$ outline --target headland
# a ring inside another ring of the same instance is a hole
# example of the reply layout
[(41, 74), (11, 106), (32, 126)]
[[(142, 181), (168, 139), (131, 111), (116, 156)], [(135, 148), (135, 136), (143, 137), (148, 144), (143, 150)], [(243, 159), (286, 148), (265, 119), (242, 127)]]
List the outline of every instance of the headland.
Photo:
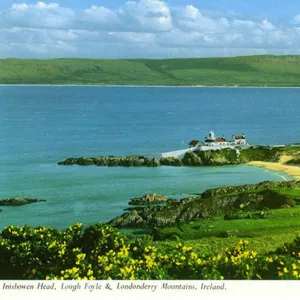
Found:
[(255, 56), (224, 57), (210, 58), (187, 58), (165, 59), (76, 59), (72, 58), (54, 59), (0, 59), (0, 84), (18, 84), (73, 85), (150, 86), (203, 86), (238, 87), (242, 86), (265, 87), (299, 87), (299, 80), (300, 70), (299, 66), (300, 56), (294, 55), (279, 56), (271, 55), (259, 55)]

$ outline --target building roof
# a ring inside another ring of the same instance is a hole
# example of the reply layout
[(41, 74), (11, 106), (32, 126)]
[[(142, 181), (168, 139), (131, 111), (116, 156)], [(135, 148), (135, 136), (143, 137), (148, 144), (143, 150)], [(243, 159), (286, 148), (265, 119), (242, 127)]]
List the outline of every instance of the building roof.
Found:
[(211, 139), (206, 139), (205, 142), (226, 142), (227, 141), (226, 138), (217, 138), (213, 140)]
[(188, 144), (191, 146), (195, 146), (201, 142), (198, 140), (193, 140)]
[(238, 140), (239, 139), (245, 139), (245, 136), (234, 136), (234, 138)]
[(216, 142), (226, 142), (226, 138), (216, 138)]

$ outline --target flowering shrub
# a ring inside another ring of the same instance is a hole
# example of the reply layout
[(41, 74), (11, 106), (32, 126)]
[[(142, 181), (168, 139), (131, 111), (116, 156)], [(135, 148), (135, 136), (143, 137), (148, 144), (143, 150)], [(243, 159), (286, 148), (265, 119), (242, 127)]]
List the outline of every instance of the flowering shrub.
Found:
[(300, 279), (300, 237), (296, 238), (293, 243), (285, 245), (273, 253), (261, 254), (247, 250), (248, 242), (242, 240), (234, 247), (228, 249), (223, 253), (213, 253), (209, 256), (193, 251), (192, 247), (179, 243), (175, 247), (161, 250), (155, 246), (150, 237), (132, 239), (111, 226), (99, 223), (88, 227), (83, 231), (82, 224), (76, 224), (62, 231), (44, 227), (32, 228), (28, 226), (21, 227), (15, 226), (6, 227), (0, 234), (0, 279), (120, 279), (254, 279)]

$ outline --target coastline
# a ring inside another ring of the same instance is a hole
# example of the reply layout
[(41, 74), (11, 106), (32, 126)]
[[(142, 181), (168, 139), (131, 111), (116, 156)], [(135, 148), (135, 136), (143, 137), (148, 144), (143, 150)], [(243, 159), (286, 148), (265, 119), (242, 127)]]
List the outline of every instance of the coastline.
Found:
[(285, 173), (293, 177), (294, 177), (295, 180), (300, 180), (300, 167), (296, 166), (291, 166), (283, 164), (285, 163), (279, 162), (277, 163), (271, 162), (255, 161), (251, 161), (253, 162), (249, 162), (247, 165), (251, 166), (260, 167), (267, 169), (278, 171)]

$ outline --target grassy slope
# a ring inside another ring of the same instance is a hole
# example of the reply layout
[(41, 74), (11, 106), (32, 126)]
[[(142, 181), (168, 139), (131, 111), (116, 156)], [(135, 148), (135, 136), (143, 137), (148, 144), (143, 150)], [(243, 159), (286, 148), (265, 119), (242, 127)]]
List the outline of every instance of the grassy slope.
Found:
[[(264, 219), (246, 219), (224, 220), (222, 216), (218, 216), (210, 220), (195, 221), (177, 226), (160, 229), (159, 233), (160, 239), (165, 240), (157, 242), (158, 246), (165, 248), (176, 243), (176, 239), (184, 240), (195, 249), (201, 250), (201, 252), (208, 253), (211, 251), (216, 251), (220, 252), (224, 251), (226, 247), (230, 247), (236, 243), (241, 239), (245, 239), (249, 240), (251, 246), (251, 250), (262, 252), (272, 251), (283, 244), (292, 241), (296, 235), (300, 235), (300, 204), (293, 208), (271, 210), (269, 216)], [(300, 190), (290, 189), (274, 189), (280, 193), (292, 196), (295, 199), (300, 200)]]
[(0, 60), (0, 83), (5, 84), (85, 84), (148, 85), (209, 85), (270, 86), (300, 86), (299, 75), (300, 77), (300, 56), (247, 56), (245, 57), (217, 58), (171, 59), (154, 60), (146, 59), (124, 60), (84, 59), (63, 59), (41, 60), (8, 59)]

